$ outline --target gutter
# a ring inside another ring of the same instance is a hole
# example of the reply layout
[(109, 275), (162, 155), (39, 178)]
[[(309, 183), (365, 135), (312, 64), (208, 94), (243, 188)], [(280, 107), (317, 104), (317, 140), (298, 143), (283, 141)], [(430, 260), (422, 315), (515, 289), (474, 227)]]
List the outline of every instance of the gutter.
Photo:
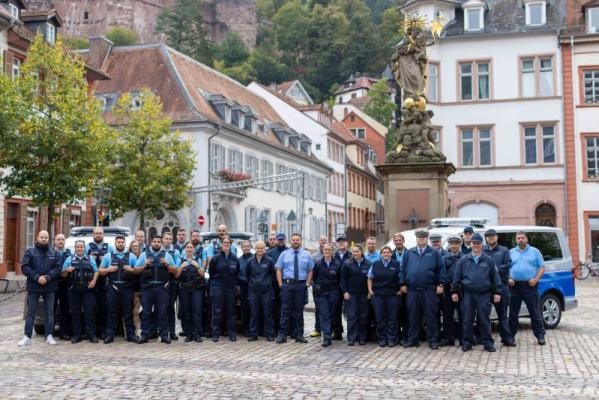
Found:
[[(211, 135), (208, 139), (208, 158), (209, 162), (208, 169), (208, 186), (212, 186), (212, 176), (210, 172), (210, 164), (212, 159), (211, 148), (211, 142), (213, 138), (220, 134), (221, 124), (217, 124), (217, 129), (215, 133)], [(209, 218), (209, 231), (212, 232), (212, 220), (213, 220), (212, 216), (211, 203), (211, 193), (209, 190), (208, 195), (208, 209), (207, 207)]]

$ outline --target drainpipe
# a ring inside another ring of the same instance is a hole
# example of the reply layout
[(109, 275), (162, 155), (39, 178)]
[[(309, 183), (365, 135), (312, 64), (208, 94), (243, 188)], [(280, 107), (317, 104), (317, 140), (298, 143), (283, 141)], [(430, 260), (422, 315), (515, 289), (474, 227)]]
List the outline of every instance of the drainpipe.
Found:
[[(208, 169), (209, 174), (208, 177), (208, 186), (212, 186), (212, 178), (210, 169), (212, 156), (211, 151), (211, 143), (212, 139), (220, 133), (221, 124), (217, 124), (217, 129), (215, 133), (211, 135), (208, 139), (208, 158), (209, 162)], [(213, 218), (212, 214), (214, 211), (210, 209), (212, 204), (211, 199), (211, 191), (208, 191), (208, 205), (207, 212), (209, 216), (209, 232), (212, 232), (213, 224)]]
[[(579, 200), (578, 195), (579, 184), (577, 176), (577, 170), (578, 162), (574, 162), (574, 170), (575, 180), (573, 183), (565, 179), (566, 183), (566, 210), (572, 205), (568, 204), (568, 188), (573, 185), (577, 195), (576, 198), (576, 203), (571, 206), (576, 207), (576, 215), (578, 215), (578, 206)], [(576, 152), (576, 119), (574, 114), (576, 110), (576, 98), (574, 95), (574, 88), (572, 88), (572, 109), (573, 113), (572, 117), (573, 141), (574, 149)], [(579, 255), (573, 255), (573, 259), (576, 260), (579, 258), (581, 245), (581, 240), (584, 240), (587, 233), (583, 232), (583, 237), (579, 236), (579, 232), (570, 232), (570, 221), (568, 213), (566, 213), (566, 222), (568, 229), (568, 236), (575, 234), (579, 237), (578, 242), (578, 247), (576, 250)], [(574, 60), (575, 54), (574, 48), (575, 44), (573, 35), (570, 35), (571, 80), (574, 84), (576, 75), (574, 68)], [(576, 159), (576, 153), (575, 155), (575, 161)]]

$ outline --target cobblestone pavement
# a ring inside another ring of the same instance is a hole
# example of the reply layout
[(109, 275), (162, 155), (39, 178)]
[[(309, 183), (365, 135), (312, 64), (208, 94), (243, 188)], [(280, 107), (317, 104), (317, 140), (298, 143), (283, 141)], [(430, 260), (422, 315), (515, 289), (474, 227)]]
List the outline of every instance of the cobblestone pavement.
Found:
[[(99, 398), (122, 399), (218, 398), (315, 399), (341, 398), (356, 399), (401, 398), (521, 398), (582, 399), (599, 398), (599, 325), (598, 310), (599, 280), (590, 280), (577, 285), (578, 308), (564, 314), (560, 327), (547, 333), (547, 346), (537, 346), (528, 324), (517, 337), (518, 348), (504, 348), (499, 343), (497, 353), (484, 353), (480, 347), (466, 354), (457, 347), (431, 351), (425, 345), (415, 349), (382, 349), (374, 345), (348, 347), (345, 342), (335, 341), (332, 347), (322, 348), (318, 339), (310, 339), (308, 344), (289, 343), (280, 345), (263, 341), (247, 343), (242, 336), (235, 344), (227, 341), (196, 343), (175, 342), (169, 346), (155, 342), (141, 346), (125, 343), (120, 339), (111, 345), (83, 343), (75, 345), (63, 342), (52, 348), (44, 344), (41, 337), (35, 335), (33, 346), (24, 349), (18, 348), (16, 343), (22, 335), (23, 322), (18, 314), (22, 311), (22, 295), (0, 303), (0, 399), (88, 399)], [(313, 314), (306, 312), (306, 331), (313, 326)]]

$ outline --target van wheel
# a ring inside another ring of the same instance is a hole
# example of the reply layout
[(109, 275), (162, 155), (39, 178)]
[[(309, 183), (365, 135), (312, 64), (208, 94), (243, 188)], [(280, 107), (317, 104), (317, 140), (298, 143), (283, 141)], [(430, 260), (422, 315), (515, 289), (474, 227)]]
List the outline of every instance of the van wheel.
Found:
[(540, 304), (540, 309), (542, 318), (546, 329), (552, 329), (556, 328), (559, 324), (561, 319), (561, 306), (559, 298), (553, 294), (547, 294), (542, 297)]
[(36, 334), (40, 335), (44, 335), (45, 333), (45, 326), (42, 324), (34, 324), (34, 330)]

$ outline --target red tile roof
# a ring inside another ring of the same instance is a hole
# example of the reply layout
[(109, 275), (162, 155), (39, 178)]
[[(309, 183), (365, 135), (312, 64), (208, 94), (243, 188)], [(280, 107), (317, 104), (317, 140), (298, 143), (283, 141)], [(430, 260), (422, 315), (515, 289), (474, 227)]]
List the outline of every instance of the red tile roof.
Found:
[(343, 122), (338, 122), (336, 121), (331, 123), (331, 128), (330, 126), (331, 131), (350, 143), (354, 142), (358, 140), (352, 135)]

